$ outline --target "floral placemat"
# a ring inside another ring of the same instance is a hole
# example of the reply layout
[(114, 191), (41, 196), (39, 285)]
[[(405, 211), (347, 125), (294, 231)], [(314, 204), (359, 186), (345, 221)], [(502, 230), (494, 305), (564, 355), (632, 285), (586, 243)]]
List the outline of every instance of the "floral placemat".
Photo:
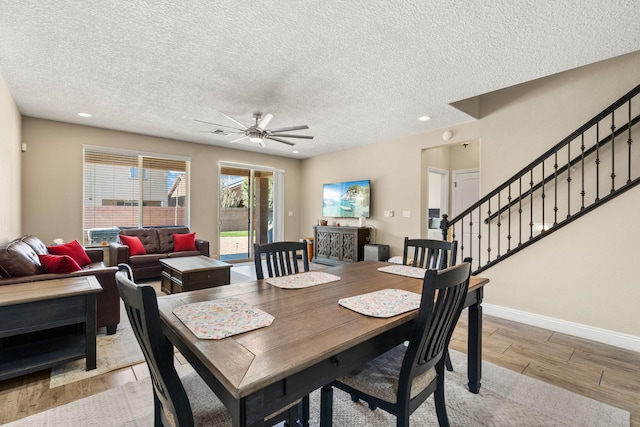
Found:
[(422, 268), (415, 267), (402, 265), (395, 265), (391, 265), (378, 268), (378, 271), (399, 275), (410, 277), (423, 279), (425, 275), (427, 270)]
[(421, 300), (421, 295), (416, 293), (398, 289), (385, 289), (378, 291), (369, 293), (342, 299), (339, 300), (339, 304), (344, 307), (354, 311), (368, 316), (385, 318), (390, 317), (419, 308)]
[(197, 338), (204, 339), (220, 339), (237, 334), (269, 326), (275, 318), (262, 310), (253, 307), (237, 298), (231, 297), (218, 300), (187, 304), (174, 309), (173, 313), (192, 331)]
[(340, 280), (339, 276), (323, 272), (319, 272), (305, 272), (286, 276), (270, 278), (266, 279), (265, 282), (278, 287), (288, 289), (295, 289), (304, 288), (327, 283)]

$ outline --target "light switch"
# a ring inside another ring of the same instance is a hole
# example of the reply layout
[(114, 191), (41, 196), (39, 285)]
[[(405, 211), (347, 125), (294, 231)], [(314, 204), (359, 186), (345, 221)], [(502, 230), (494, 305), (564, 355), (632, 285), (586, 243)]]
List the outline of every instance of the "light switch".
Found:
[(411, 211), (409, 210), (403, 210), (402, 216), (407, 218), (411, 217)]
[(292, 217), (293, 215), (293, 211), (288, 211), (288, 216)]

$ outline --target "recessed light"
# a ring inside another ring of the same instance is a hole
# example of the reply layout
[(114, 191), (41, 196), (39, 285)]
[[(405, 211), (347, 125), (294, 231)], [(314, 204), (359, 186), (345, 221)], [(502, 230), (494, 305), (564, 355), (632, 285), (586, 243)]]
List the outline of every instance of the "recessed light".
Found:
[(88, 113), (78, 113), (79, 116), (87, 118), (92, 117), (92, 115)]
[(292, 153), (297, 154), (300, 152), (297, 150), (293, 150)]
[(422, 121), (427, 121), (431, 119), (431, 117), (429, 116), (423, 116), (419, 117), (419, 120)]

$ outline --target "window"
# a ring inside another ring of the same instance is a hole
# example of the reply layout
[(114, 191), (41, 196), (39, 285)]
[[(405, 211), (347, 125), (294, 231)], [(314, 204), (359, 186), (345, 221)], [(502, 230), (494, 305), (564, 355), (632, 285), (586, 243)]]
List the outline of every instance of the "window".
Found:
[[(84, 168), (83, 221), (85, 245), (95, 243), (90, 235), (106, 236), (105, 232), (96, 231), (115, 228), (169, 226), (188, 226), (189, 194), (188, 188), (190, 159), (134, 152), (125, 150), (111, 150), (107, 148), (84, 146)], [(107, 241), (113, 240), (117, 236), (116, 232), (113, 237)]]

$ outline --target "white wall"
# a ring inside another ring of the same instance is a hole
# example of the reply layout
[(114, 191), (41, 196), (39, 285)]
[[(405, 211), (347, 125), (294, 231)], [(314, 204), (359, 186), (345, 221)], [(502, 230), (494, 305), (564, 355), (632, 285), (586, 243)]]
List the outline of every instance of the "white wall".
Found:
[[(482, 118), (447, 129), (437, 130), (303, 161), (302, 175), (307, 187), (302, 199), (302, 232), (309, 233), (320, 212), (322, 183), (354, 179), (372, 179), (373, 216), (368, 222), (377, 228), (377, 243), (390, 243), (393, 256), (401, 254), (403, 237), (421, 234), (421, 201), (424, 191), (420, 158), (422, 150), (442, 145), (441, 133), (452, 129), (454, 136), (450, 143), (457, 144), (467, 140), (479, 140), (481, 144), (481, 185), (483, 195), (501, 183), (639, 83), (640, 51), (630, 54), (482, 96), (477, 100)], [(635, 189), (513, 257), (482, 273), (492, 281), (486, 288), (485, 302), (513, 310), (542, 316), (640, 338), (640, 322), (635, 321), (640, 285), (633, 262), (640, 230), (633, 213), (640, 209), (640, 189)], [(381, 211), (394, 209), (397, 214), (394, 218), (384, 218)], [(412, 218), (403, 218), (400, 214), (404, 208), (412, 211)], [(605, 295), (612, 295), (613, 300), (605, 300)]]
[(21, 226), (20, 210), (21, 200), (21, 115), (1, 75), (0, 76), (0, 194), (2, 198), (0, 205), (0, 244), (20, 236)]

